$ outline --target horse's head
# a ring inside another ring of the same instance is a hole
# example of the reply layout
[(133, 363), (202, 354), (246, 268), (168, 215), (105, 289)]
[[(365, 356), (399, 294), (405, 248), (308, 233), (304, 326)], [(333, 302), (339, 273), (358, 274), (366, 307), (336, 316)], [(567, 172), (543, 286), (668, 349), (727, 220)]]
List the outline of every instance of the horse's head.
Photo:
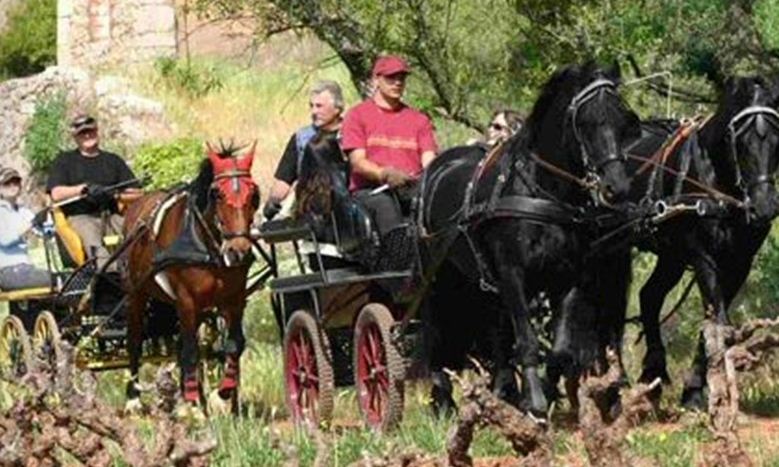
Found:
[(242, 156), (238, 156), (234, 148), (216, 150), (207, 142), (207, 154), (213, 173), (213, 179), (209, 188), (209, 207), (213, 213), (213, 223), (221, 237), (221, 253), (228, 264), (237, 264), (244, 260), (251, 251), (250, 229), (255, 213), (259, 206), (259, 191), (250, 174), (256, 143)]
[(775, 110), (779, 96), (779, 84), (772, 84), (759, 77), (735, 77), (726, 81), (717, 115), (725, 118), (719, 118), (720, 125), (726, 124), (724, 135), (728, 154), (725, 159), (730, 163), (735, 186), (747, 209), (747, 220), (759, 223), (769, 223), (779, 212), (779, 203), (774, 182), (775, 173), (779, 164), (779, 113)]
[(332, 211), (333, 193), (341, 192), (346, 196), (348, 188), (346, 181), (347, 167), (347, 161), (341, 149), (336, 134), (327, 132), (320, 132), (306, 145), (300, 165), (300, 170), (296, 192), (296, 203), (294, 207), (294, 217), (313, 216), (326, 216)]
[(577, 175), (586, 177), (593, 181), (600, 200), (617, 202), (625, 198), (629, 192), (630, 182), (626, 172), (626, 161), (625, 148), (641, 134), (640, 121), (636, 114), (629, 109), (619, 94), (620, 70), (616, 63), (609, 69), (599, 68), (593, 62), (582, 66), (569, 66), (555, 73), (545, 86), (528, 120), (528, 126), (536, 135), (534, 144), (545, 158), (568, 157), (567, 166)]

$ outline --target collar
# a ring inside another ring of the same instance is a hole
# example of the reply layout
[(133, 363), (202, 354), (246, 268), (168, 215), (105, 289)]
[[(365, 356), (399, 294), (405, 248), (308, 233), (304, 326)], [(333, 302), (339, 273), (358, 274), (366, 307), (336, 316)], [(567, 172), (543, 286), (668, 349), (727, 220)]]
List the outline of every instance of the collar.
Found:
[(378, 104), (374, 98), (370, 98), (369, 101), (378, 109), (383, 112), (392, 113), (394, 113), (402, 111), (406, 106), (405, 102), (401, 101), (400, 102), (399, 106), (395, 108), (389, 108), (383, 107)]
[(0, 198), (0, 208), (4, 208), (16, 211), (17, 210), (18, 210), (19, 205), (17, 204), (15, 205), (6, 199)]

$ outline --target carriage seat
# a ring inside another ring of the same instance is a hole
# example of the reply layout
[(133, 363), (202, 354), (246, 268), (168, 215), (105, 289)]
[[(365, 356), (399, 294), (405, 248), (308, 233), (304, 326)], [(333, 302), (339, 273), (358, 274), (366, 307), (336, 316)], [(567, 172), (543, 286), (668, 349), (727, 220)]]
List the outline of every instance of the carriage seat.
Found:
[(61, 258), (64, 265), (68, 267), (80, 267), (86, 262), (86, 254), (80, 237), (67, 220), (67, 218), (60, 208), (54, 207), (52, 212), (57, 243)]

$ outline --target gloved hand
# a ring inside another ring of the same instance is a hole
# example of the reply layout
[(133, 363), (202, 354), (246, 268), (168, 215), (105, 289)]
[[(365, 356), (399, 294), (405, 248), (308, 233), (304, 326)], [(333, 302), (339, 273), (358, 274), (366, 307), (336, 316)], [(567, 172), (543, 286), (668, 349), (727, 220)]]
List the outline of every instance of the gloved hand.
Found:
[(88, 184), (82, 192), (84, 194), (90, 199), (95, 202), (101, 203), (107, 200), (107, 196), (108, 192), (104, 186), (97, 184)]
[(400, 170), (390, 167), (382, 169), (382, 178), (383, 182), (387, 184), (392, 188), (394, 188), (405, 185), (413, 181), (413, 177)]
[(269, 200), (265, 205), (263, 209), (263, 216), (267, 220), (272, 220), (280, 211), (282, 207), (280, 201), (276, 200)]
[(31, 225), (36, 228), (41, 229), (47, 220), (48, 216), (48, 208), (44, 208), (36, 213), (31, 221)]

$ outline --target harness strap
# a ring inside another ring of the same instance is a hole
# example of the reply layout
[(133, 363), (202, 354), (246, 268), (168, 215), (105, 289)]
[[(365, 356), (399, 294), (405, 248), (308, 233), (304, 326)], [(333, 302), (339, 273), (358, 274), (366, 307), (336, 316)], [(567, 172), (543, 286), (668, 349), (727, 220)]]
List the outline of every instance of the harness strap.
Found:
[(595, 188), (597, 184), (596, 180), (578, 177), (559, 167), (544, 160), (535, 153), (531, 153), (530, 157), (540, 166), (551, 173), (578, 185), (585, 190), (591, 190)]
[(665, 164), (668, 158), (676, 149), (680, 144), (688, 138), (697, 127), (694, 120), (683, 120), (677, 129), (649, 159), (642, 164), (636, 172), (636, 175), (640, 175), (650, 168), (656, 168), (657, 160), (661, 164)]
[(575, 224), (581, 221), (581, 212), (569, 206), (545, 199), (518, 195), (500, 197), (493, 206), (489, 203), (481, 203), (473, 207), (472, 215), (467, 221), (475, 223), (480, 223), (484, 221), (499, 218), (515, 218), (555, 224)]

